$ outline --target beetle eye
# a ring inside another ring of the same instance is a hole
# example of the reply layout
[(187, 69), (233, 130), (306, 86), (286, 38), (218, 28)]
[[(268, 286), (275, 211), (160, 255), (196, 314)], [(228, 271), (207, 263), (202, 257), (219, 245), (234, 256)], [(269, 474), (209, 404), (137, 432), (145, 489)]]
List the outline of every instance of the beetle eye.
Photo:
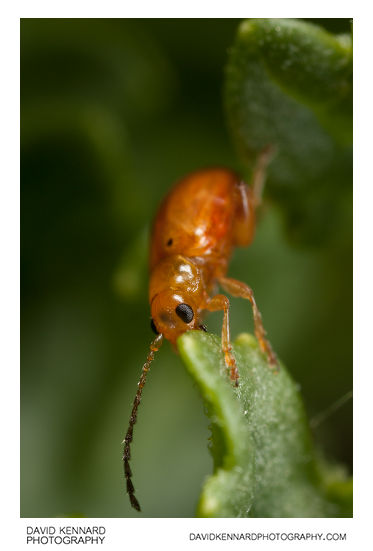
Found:
[(154, 323), (154, 321), (155, 320), (151, 319), (150, 325), (153, 332), (157, 335), (159, 334), (159, 332), (156, 327)]
[(188, 305), (184, 303), (182, 303), (177, 306), (175, 310), (177, 315), (186, 323), (190, 323), (193, 320), (194, 316), (193, 309)]

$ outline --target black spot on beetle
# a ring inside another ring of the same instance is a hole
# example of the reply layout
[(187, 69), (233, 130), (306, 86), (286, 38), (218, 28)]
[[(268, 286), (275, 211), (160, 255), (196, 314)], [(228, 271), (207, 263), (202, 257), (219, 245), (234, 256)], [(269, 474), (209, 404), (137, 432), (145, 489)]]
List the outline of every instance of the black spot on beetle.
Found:
[(173, 244), (173, 240), (171, 237), (167, 242), (167, 246), (171, 246)]

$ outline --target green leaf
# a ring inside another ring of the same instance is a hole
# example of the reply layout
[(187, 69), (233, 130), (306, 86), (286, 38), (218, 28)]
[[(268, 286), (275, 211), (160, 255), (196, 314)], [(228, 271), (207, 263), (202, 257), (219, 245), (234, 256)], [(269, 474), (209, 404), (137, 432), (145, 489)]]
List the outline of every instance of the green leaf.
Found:
[(351, 516), (351, 484), (340, 468), (328, 466), (318, 458), (314, 448), (298, 386), (293, 381), (283, 365), (277, 374), (270, 369), (253, 336), (241, 333), (233, 347), (240, 375), (238, 388), (234, 387), (226, 373), (219, 338), (196, 330), (180, 336), (178, 343), (179, 351), (188, 371), (196, 382), (203, 397), (211, 424), (211, 450), (214, 461), (214, 474), (206, 480), (199, 502), (197, 514), (202, 517), (317, 517)]
[(351, 197), (352, 159), (352, 37), (345, 35), (335, 36), (315, 25), (298, 20), (274, 19), (254, 19), (243, 22), (239, 28), (226, 70), (225, 97), (228, 121), (236, 147), (249, 172), (260, 150), (270, 143), (277, 147), (277, 155), (269, 169), (268, 195), (283, 208), (290, 233), (294, 240), (306, 243), (320, 243), (332, 235), (343, 240), (346, 232), (346, 210), (350, 214), (350, 203), (345, 199)]

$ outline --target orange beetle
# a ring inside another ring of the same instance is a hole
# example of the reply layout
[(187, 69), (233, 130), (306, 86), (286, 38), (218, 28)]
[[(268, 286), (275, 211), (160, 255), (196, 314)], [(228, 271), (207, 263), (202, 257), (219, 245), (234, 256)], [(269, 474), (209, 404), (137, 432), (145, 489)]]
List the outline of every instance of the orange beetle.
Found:
[(187, 330), (198, 329), (206, 330), (202, 324), (204, 311), (223, 310), (222, 349), (231, 380), (237, 387), (239, 376), (231, 348), (229, 322), (229, 299), (223, 294), (211, 295), (217, 283), (233, 296), (249, 299), (253, 310), (255, 333), (262, 351), (266, 354), (270, 366), (277, 368), (277, 359), (266, 336), (261, 317), (251, 288), (242, 282), (226, 277), (231, 252), (235, 246), (247, 246), (253, 241), (255, 227), (255, 209), (260, 202), (266, 167), (273, 153), (272, 147), (266, 147), (260, 155), (249, 187), (232, 171), (221, 168), (202, 170), (189, 175), (174, 186), (164, 200), (158, 212), (153, 227), (150, 254), (150, 274), (149, 297), (153, 329), (157, 336), (151, 344), (149, 354), (143, 368), (132, 410), (128, 429), (124, 442), (124, 471), (131, 505), (140, 512), (140, 507), (134, 493), (129, 463), (133, 429), (142, 392), (154, 353), (159, 349), (164, 337), (176, 346), (177, 338)]

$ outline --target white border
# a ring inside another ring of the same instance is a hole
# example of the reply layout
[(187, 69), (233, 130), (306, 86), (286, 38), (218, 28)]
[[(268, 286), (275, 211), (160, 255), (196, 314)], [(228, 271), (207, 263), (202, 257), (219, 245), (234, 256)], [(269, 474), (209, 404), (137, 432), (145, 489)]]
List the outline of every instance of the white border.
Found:
[[(225, 3), (190, 1), (184, 5), (168, 2), (147, 2), (134, 3), (105, 0), (105, 2), (67, 0), (63, 2), (37, 1), (15, 2), (1, 19), (2, 130), (1, 137), (2, 152), (0, 209), (2, 265), (1, 272), (1, 344), (2, 391), (1, 395), (2, 445), (1, 464), (2, 490), (2, 543), (5, 549), (24, 549), (26, 525), (88, 525), (99, 524), (107, 527), (107, 541), (104, 547), (112, 549), (138, 549), (146, 546), (155, 549), (185, 549), (196, 545), (213, 546), (254, 545), (254, 542), (190, 542), (189, 532), (231, 531), (348, 532), (347, 542), (327, 543), (327, 546), (343, 545), (346, 549), (369, 549), (372, 544), (370, 533), (372, 455), (369, 448), (370, 432), (370, 413), (367, 407), (372, 401), (372, 353), (370, 349), (372, 300), (371, 286), (372, 279), (372, 233), (371, 118), (371, 33), (369, 13), (362, 2), (312, 2), (312, 9), (301, 9), (298, 3), (290, 1), (257, 3), (248, 0)], [(26, 17), (247, 17), (354, 17), (355, 71), (355, 126), (354, 266), (354, 354), (355, 376), (354, 394), (355, 436), (355, 519), (19, 519), (19, 252), (19, 17)], [(282, 548), (299, 548), (295, 542), (275, 543)], [(256, 542), (264, 549), (275, 544), (268, 542)], [(323, 545), (319, 542), (307, 542), (306, 546)]]
[[(308, 549), (317, 547), (331, 549), (338, 545), (342, 545), (344, 549), (357, 549), (358, 523), (350, 519), (163, 519), (22, 519), (19, 525), (20, 529), (16, 539), (16, 549), (32, 549), (39, 546), (45, 549), (59, 549), (62, 545), (45, 545), (35, 546), (26, 544), (27, 532), (27, 526), (39, 527), (52, 526), (90, 526), (104, 526), (106, 530), (106, 540), (103, 545), (88, 545), (88, 548), (99, 549), (99, 548), (119, 550), (158, 549), (174, 551), (196, 549), (228, 548), (243, 549), (253, 548), (266, 549), (298, 549), (303, 546)], [(262, 533), (281, 538), (283, 534), (300, 534), (327, 537), (327, 534), (347, 534), (347, 541), (325, 541), (321, 539), (302, 541), (291, 540), (285, 541), (278, 540), (270, 541), (263, 539), (252, 540), (230, 541), (209, 540), (205, 541), (191, 539), (191, 534), (216, 534), (239, 533), (256, 535)], [(65, 546), (72, 548), (76, 546)]]
[(20, 0), (18, 12), (23, 17), (86, 17), (101, 18), (116, 17), (139, 18), (143, 17), (150, 18), (208, 18), (285, 17), (304, 18), (311, 17), (348, 18), (352, 17), (352, 13), (357, 11), (356, 4), (345, 0), (326, 2), (322, 0), (314, 0), (309, 8), (293, 0), (285, 0), (280, 3), (273, 0), (263, 3), (246, 0), (236, 0), (229, 2), (216, 2), (212, 0), (206, 0), (202, 2), (198, 0), (190, 0), (184, 3), (167, 0), (131, 2), (120, 0), (106, 0), (102, 3), (98, 0), (74, 0), (56, 1), (40, 0), (34, 1)]

